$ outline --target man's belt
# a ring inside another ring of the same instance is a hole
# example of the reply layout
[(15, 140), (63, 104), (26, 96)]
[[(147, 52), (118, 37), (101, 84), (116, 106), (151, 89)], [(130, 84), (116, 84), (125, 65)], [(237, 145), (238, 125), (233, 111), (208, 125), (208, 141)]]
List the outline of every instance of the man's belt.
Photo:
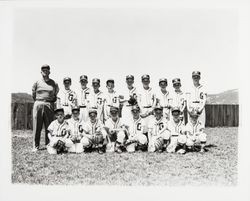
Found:
[(69, 106), (69, 104), (64, 104), (61, 106)]
[(152, 106), (143, 106), (143, 108), (152, 108)]
[(192, 101), (192, 103), (200, 103), (200, 101)]
[(46, 102), (53, 103), (54, 101), (42, 99), (36, 99), (36, 101)]
[(79, 108), (86, 108), (88, 106), (79, 106)]

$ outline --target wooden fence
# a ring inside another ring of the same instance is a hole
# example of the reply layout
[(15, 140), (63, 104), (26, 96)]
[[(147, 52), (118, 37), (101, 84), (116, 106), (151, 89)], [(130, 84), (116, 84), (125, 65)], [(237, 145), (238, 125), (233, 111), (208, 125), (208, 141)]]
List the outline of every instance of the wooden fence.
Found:
[[(239, 105), (224, 105), (220, 104), (218, 105), (206, 105), (206, 127), (238, 127), (239, 125)], [(11, 119), (12, 129), (32, 129), (32, 113), (33, 103), (12, 103), (11, 106)]]

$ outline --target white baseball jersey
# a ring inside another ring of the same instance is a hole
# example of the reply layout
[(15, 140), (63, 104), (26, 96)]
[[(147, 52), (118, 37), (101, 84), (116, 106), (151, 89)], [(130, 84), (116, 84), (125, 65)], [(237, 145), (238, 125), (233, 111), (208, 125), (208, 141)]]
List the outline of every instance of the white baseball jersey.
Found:
[(167, 127), (170, 132), (171, 132), (171, 136), (179, 136), (177, 135), (182, 134), (185, 128), (185, 126), (183, 122), (184, 121), (178, 121), (180, 122), (176, 123), (172, 120), (171, 120), (169, 121), (168, 122)]
[(67, 121), (69, 125), (68, 127), (69, 129), (70, 135), (78, 136), (81, 135), (82, 131), (83, 131), (82, 126), (82, 121), (78, 120), (73, 120), (75, 119), (71, 118), (68, 120)]
[(195, 107), (196, 105), (200, 106), (206, 102), (206, 98), (207, 94), (205, 90), (203, 85), (199, 85), (198, 87), (193, 86), (191, 91), (190, 94), (189, 100), (191, 105), (191, 106)]
[(97, 93), (96, 94), (93, 90), (90, 94), (89, 99), (89, 106), (92, 107), (96, 107), (97, 109), (97, 118), (101, 120), (102, 122), (104, 119), (104, 109), (105, 97), (104, 93), (100, 91)]
[(103, 123), (99, 120), (97, 119), (95, 123), (92, 123), (90, 120), (85, 123), (82, 128), (83, 128), (83, 130), (86, 134), (90, 134), (92, 135), (96, 133), (97, 132), (101, 132), (104, 127)]
[(166, 118), (165, 120), (163, 117), (159, 120), (156, 120), (156, 118), (154, 118), (150, 121), (148, 126), (148, 130), (151, 131), (151, 135), (154, 136), (158, 136), (164, 131), (168, 129), (167, 124)]
[(105, 127), (112, 130), (113, 129), (118, 129), (122, 128), (125, 124), (124, 124), (122, 119), (120, 118), (119, 117), (115, 123), (112, 119), (113, 118), (109, 118), (105, 123)]
[(128, 120), (126, 121), (130, 121), (132, 118), (131, 110), (131, 106), (127, 106), (129, 105), (128, 102), (129, 98), (130, 100), (130, 96), (132, 96), (136, 99), (138, 99), (138, 93), (136, 88), (134, 86), (132, 89), (128, 89), (128, 90), (124, 97), (125, 102), (124, 102), (122, 110), (122, 118)]
[(129, 122), (127, 126), (128, 126), (128, 129), (129, 135), (134, 136), (135, 136), (139, 134), (143, 134), (145, 131), (145, 124), (144, 120), (140, 117), (139, 119), (135, 120), (134, 119), (130, 121)]
[(166, 91), (165, 95), (161, 90), (158, 90), (156, 94), (156, 97), (159, 101), (159, 105), (163, 107), (164, 108), (168, 106), (169, 105), (169, 101), (170, 95), (169, 91)]
[(60, 124), (58, 121), (59, 120), (56, 120), (52, 121), (48, 128), (48, 130), (51, 134), (51, 136), (62, 137), (66, 135), (68, 133), (69, 127), (68, 127), (69, 125), (67, 121), (62, 121), (64, 122)]
[(185, 107), (185, 95), (182, 91), (180, 92), (173, 91), (170, 95), (170, 105), (173, 107), (179, 107), (181, 111), (183, 111)]
[(115, 91), (112, 93), (107, 92), (105, 95), (105, 102), (104, 107), (105, 111), (104, 109), (105, 113), (105, 119), (108, 119), (110, 116), (110, 106), (114, 106), (119, 108), (120, 101), (120, 97), (119, 97), (118, 93), (116, 93)]
[(124, 100), (129, 100), (131, 95), (133, 97), (136, 99), (137, 99), (138, 95), (137, 89), (134, 87), (132, 89), (128, 89), (128, 93), (126, 94), (124, 98), (126, 99)]
[(148, 88), (150, 89), (145, 90), (143, 87), (138, 94), (138, 102), (139, 104), (142, 108), (151, 106), (152, 107), (154, 106), (155, 102), (155, 98), (156, 96), (151, 87)]
[(170, 105), (169, 101), (170, 97), (170, 95), (169, 91), (166, 91), (166, 93), (164, 93), (160, 90), (158, 90), (156, 94), (156, 98), (159, 102), (159, 104), (162, 108), (163, 106), (163, 114), (164, 118), (169, 118), (170, 113), (170, 109), (166, 107)]
[(77, 97), (76, 93), (73, 90), (69, 89), (70, 90), (62, 89), (64, 90), (60, 90), (57, 96), (57, 108), (63, 108), (64, 110), (65, 115), (70, 114), (71, 114), (71, 110), (74, 105), (76, 105)]
[(204, 127), (203, 123), (198, 120), (196, 124), (194, 125), (190, 122), (187, 123), (184, 130), (187, 132), (188, 132), (192, 135), (199, 132), (203, 132), (204, 131)]
[(81, 90), (78, 94), (77, 97), (77, 105), (80, 106), (88, 106), (89, 104), (90, 88), (86, 87), (88, 88), (82, 89)]

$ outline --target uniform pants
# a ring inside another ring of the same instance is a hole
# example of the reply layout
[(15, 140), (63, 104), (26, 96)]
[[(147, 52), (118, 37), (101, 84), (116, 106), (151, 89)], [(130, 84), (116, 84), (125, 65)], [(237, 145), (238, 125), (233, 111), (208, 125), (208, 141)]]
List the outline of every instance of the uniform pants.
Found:
[(54, 103), (45, 102), (41, 101), (35, 101), (33, 108), (33, 147), (39, 147), (40, 145), (40, 138), (43, 125), (44, 123), (45, 129), (45, 144), (46, 146), (49, 142), (48, 133), (49, 133), (47, 129), (50, 124), (54, 119)]

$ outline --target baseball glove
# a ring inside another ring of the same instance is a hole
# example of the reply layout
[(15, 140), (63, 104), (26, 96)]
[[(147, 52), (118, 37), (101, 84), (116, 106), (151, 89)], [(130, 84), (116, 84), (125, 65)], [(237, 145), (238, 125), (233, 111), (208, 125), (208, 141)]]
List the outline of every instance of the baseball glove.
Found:
[(111, 132), (110, 131), (109, 136), (111, 142), (115, 142), (117, 139), (117, 132)]
[(137, 100), (132, 96), (130, 96), (130, 99), (128, 101), (129, 105), (131, 105), (132, 106), (137, 104)]
[(58, 140), (58, 141), (54, 147), (57, 151), (58, 154), (60, 154), (64, 152), (65, 152), (66, 149), (65, 142), (61, 141), (63, 140)]
[(103, 136), (100, 132), (96, 132), (98, 133), (95, 133), (92, 140), (93, 144), (99, 145), (97, 144), (102, 144), (104, 140)]

